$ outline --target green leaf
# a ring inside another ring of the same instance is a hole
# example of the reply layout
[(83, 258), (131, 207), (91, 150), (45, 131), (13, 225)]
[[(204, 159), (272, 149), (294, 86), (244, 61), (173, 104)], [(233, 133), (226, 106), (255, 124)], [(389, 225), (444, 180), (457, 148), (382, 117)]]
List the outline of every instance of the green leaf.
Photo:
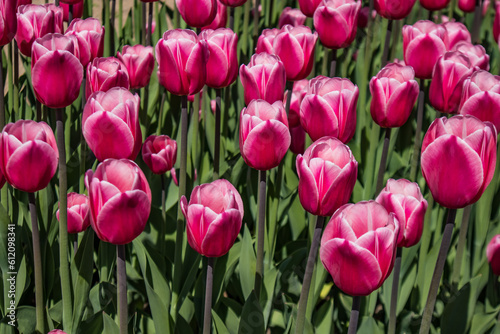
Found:
[(239, 270), (240, 282), (243, 293), (245, 299), (248, 299), (250, 295), (254, 288), (255, 277), (256, 269), (256, 258), (252, 240), (250, 232), (246, 224), (244, 230), (243, 239), (241, 249), (241, 254), (239, 266)]
[(35, 332), (36, 322), (36, 311), (35, 307), (29, 306), (21, 306), (16, 310), (17, 324), (17, 329), (20, 334), (30, 334)]
[(103, 312), (102, 314), (103, 320), (103, 333), (110, 334), (119, 334), (120, 332), (118, 325), (116, 323), (110, 316)]
[(254, 291), (252, 291), (245, 303), (242, 311), (241, 318), (238, 330), (238, 333), (242, 334), (253, 333), (257, 334), (261, 334), (265, 332), (265, 322), (261, 306), (257, 297), (256, 296)]
[(212, 311), (212, 317), (214, 326), (217, 334), (230, 334), (224, 323), (217, 313), (213, 309)]

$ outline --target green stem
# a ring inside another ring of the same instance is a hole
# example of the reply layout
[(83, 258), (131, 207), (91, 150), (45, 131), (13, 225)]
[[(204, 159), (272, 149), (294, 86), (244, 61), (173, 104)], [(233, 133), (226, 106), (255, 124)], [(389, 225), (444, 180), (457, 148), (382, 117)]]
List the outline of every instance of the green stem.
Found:
[(338, 55), (338, 51), (337, 49), (333, 49), (332, 51), (331, 49), (332, 58), (330, 66), (330, 77), (332, 78), (336, 76), (336, 71)]
[(472, 27), (471, 38), (473, 44), (477, 44), (480, 43), (480, 35), (482, 16), (482, 1), (480, 0), (476, 0), (476, 5), (474, 13), (473, 23)]
[(328, 60), (330, 51), (331, 50), (325, 47), (324, 46), (324, 51), (322, 57), (323, 57), (322, 60), (321, 74), (326, 76), (327, 75), (328, 75), (327, 69), (328, 65)]
[(213, 276), (214, 258), (209, 257), (207, 263), (207, 274), (206, 281), (205, 300), (204, 315), (204, 319), (203, 334), (210, 334), (211, 330), (211, 306), (212, 302), (213, 280)]
[(414, 141), (414, 145), (411, 165), (410, 176), (410, 181), (416, 181), (417, 176), (417, 172), (419, 161), (421, 145), (421, 135), (423, 119), (423, 113), (425, 98), (425, 80), (420, 78), (420, 91), (418, 100), (417, 121), (417, 126)]
[(365, 184), (364, 189), (364, 194), (363, 198), (368, 199), (373, 197), (372, 189), (373, 191), (373, 182), (374, 176), (375, 166), (375, 160), (378, 143), (379, 142), (380, 128), (376, 123), (372, 123), (371, 136), (370, 134), (369, 150), (367, 156), (367, 160), (366, 158), (368, 168), (367, 169)]
[(214, 149), (214, 166), (213, 179), (216, 180), (219, 178), (220, 168), (220, 147), (221, 125), (221, 101), (222, 89), (218, 88), (220, 89), (216, 89), (216, 99), (215, 122), (215, 126)]
[(150, 2), (149, 4), (148, 19), (148, 23), (146, 39), (146, 46), (150, 46), (152, 41), (152, 30), (153, 12), (153, 2)]
[(141, 39), (142, 43), (144, 43), (145, 46), (149, 45), (146, 43), (146, 32), (147, 14), (146, 16), (147, 10), (147, 3), (143, 2), (142, 3), (142, 9), (141, 13), (142, 19)]
[(13, 68), (14, 76), (14, 80), (13, 78), (14, 86), (14, 115), (19, 118), (19, 51), (18, 47), (17, 42), (13, 42), (14, 50)]
[(235, 13), (234, 7), (229, 7), (229, 17), (228, 28), (234, 31), (234, 11)]
[(259, 33), (259, 26), (260, 14), (259, 12), (260, 0), (255, 0), (254, 9), (254, 25), (253, 30), (254, 46), (256, 46), (257, 41)]
[(174, 29), (180, 28), (180, 14), (177, 7), (176, 2), (175, 0), (174, 2), (174, 18), (173, 22), (174, 26)]
[(118, 301), (119, 326), (120, 334), (127, 334), (128, 332), (127, 326), (128, 324), (127, 283), (126, 273), (125, 250), (125, 245), (117, 245), (117, 281), (118, 289), (117, 293)]
[(466, 244), (466, 239), (469, 223), (470, 214), (471, 214), (472, 205), (468, 205), (470, 206), (465, 207), (463, 212), (462, 221), (460, 227), (458, 242), (457, 247), (456, 256), (454, 262), (452, 274), (451, 278), (452, 284), (458, 286), (460, 279), (461, 270), (463, 255), (465, 250)]
[(166, 216), (166, 190), (165, 175), (161, 173), (161, 184), (162, 192), (161, 196), (162, 206), (162, 224), (160, 224), (159, 235), (159, 249), (161, 254), (164, 254), (165, 248), (165, 227), (167, 223)]
[(3, 129), (5, 125), (5, 109), (4, 92), (4, 88), (3, 67), (3, 47), (0, 47), (0, 129), (4, 130)]
[(164, 106), (166, 97), (166, 91), (164, 88), (160, 88), (163, 90), (162, 95), (160, 107), (159, 112), (158, 121), (157, 134), (159, 135), (162, 133), (163, 121)]
[(348, 333), (349, 334), (355, 334), (357, 330), (359, 315), (361, 301), (361, 297), (359, 296), (354, 296), (353, 299), (352, 307), (349, 324)]
[(259, 178), (258, 201), (258, 225), (257, 248), (257, 252), (255, 286), (255, 291), (257, 298), (260, 298), (260, 294), (263, 278), (263, 267), (264, 245), (265, 230), (266, 202), (266, 171), (259, 171)]
[(396, 330), (397, 320), (397, 305), (399, 285), (401, 265), (402, 255), (402, 248), (398, 246), (394, 265), (393, 274), (393, 278), (391, 296), (390, 313), (388, 334), (395, 334)]
[(382, 67), (383, 67), (388, 63), (389, 59), (388, 60), (389, 55), (390, 45), (391, 33), (393, 24), (393, 20), (389, 20), (388, 23), (386, 33), (384, 46), (382, 58)]
[(116, 54), (115, 43), (115, 24), (116, 4), (116, 0), (111, 0), (111, 4), (110, 23), (111, 30), (110, 32), (111, 36), (110, 37), (110, 47), (111, 55), (115, 55)]
[(383, 187), (384, 175), (385, 173), (388, 154), (390, 141), (391, 132), (391, 128), (386, 128), (385, 139), (384, 138), (383, 148), (378, 175), (376, 189), (376, 194), (380, 193)]
[(42, 264), (40, 246), (40, 241), (37, 217), (35, 196), (34, 193), (28, 193), (29, 201), (29, 209), (31, 217), (32, 231), (33, 255), (34, 264), (35, 284), (36, 315), (36, 331), (40, 333), (45, 333), (44, 319), (43, 294), (43, 285)]
[(119, 10), (118, 8), (119, 13), (118, 18), (119, 24), (118, 22), (119, 27), (118, 32), (118, 37), (120, 41), (123, 37), (123, 0), (119, 0), (118, 5)]

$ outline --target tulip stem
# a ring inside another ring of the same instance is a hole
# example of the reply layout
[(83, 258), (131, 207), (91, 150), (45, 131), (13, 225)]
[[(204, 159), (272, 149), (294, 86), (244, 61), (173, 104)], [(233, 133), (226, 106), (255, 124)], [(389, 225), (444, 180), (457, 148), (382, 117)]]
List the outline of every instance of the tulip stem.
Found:
[(0, 129), (3, 129), (5, 125), (5, 110), (4, 91), (4, 87), (3, 66), (3, 47), (0, 47)]
[(19, 51), (18, 47), (17, 42), (13, 42), (13, 50), (14, 48), (13, 55), (13, 68), (14, 76), (13, 80), (14, 86), (14, 114), (18, 116), (19, 108)]
[(35, 284), (36, 315), (36, 331), (40, 333), (45, 333), (44, 324), (43, 290), (42, 264), (41, 260), (40, 241), (37, 217), (35, 196), (34, 193), (28, 193), (29, 201), (29, 209), (31, 217), (32, 231), (33, 257), (34, 264)]
[(480, 0), (476, 0), (476, 4), (474, 14), (472, 29), (471, 38), (473, 44), (477, 44), (480, 43), (480, 32), (481, 28), (482, 12), (482, 5), (481, 7), (482, 1)]
[(220, 148), (221, 126), (221, 105), (222, 89), (218, 88), (216, 91), (216, 99), (215, 122), (215, 126), (214, 149), (214, 165), (213, 180), (217, 180), (219, 178), (220, 168)]
[(348, 334), (355, 334), (357, 330), (359, 315), (361, 301), (361, 297), (359, 296), (354, 296), (353, 299), (352, 304), (352, 308), (350, 316), (349, 326), (348, 330)]
[(338, 50), (336, 49), (332, 49), (331, 51), (332, 59), (330, 65), (330, 75), (328, 75), (332, 78), (336, 76), (336, 71), (338, 55)]
[(150, 2), (149, 4), (148, 17), (148, 22), (146, 40), (146, 46), (150, 46), (152, 41), (152, 29), (153, 11), (153, 2)]
[(452, 274), (451, 279), (454, 285), (458, 286), (460, 279), (461, 269), (463, 256), (465, 249), (466, 243), (466, 239), (469, 223), (470, 214), (471, 214), (472, 205), (467, 205), (464, 209), (461, 223), (460, 228), (458, 241), (456, 255), (454, 262)]
[(259, 0), (255, 0), (254, 11), (254, 23), (253, 32), (254, 44), (254, 48), (256, 47), (259, 31), (259, 24), (260, 16), (259, 9), (261, 1)]
[(37, 98), (36, 100), (36, 118), (37, 122), (43, 121), (42, 120), (42, 106), (39, 100)]
[(317, 216), (313, 239), (311, 244), (306, 267), (302, 288), (298, 305), (297, 321), (295, 333), (298, 334), (302, 334), (304, 330), (305, 316), (309, 294), (312, 277), (316, 261), (316, 258), (319, 246), (324, 223), (325, 217), (321, 216)]
[(383, 187), (384, 175), (385, 173), (388, 154), (390, 141), (391, 132), (391, 128), (386, 128), (385, 137), (383, 145), (383, 149), (378, 174), (376, 189), (376, 194), (380, 193)]
[(410, 174), (410, 181), (416, 181), (421, 145), (421, 135), (423, 119), (423, 113), (425, 98), (425, 80), (420, 78), (420, 91), (418, 99), (417, 120), (417, 126), (415, 135), (413, 152), (412, 159)]
[(159, 232), (159, 249), (161, 254), (164, 254), (165, 248), (164, 246), (165, 242), (165, 227), (167, 223), (166, 216), (166, 209), (165, 205), (166, 199), (166, 190), (165, 175), (161, 173), (161, 183), (162, 193), (161, 197), (162, 205), (162, 217), (163, 221), (160, 227)]
[(73, 5), (70, 4), (68, 10), (68, 24), (70, 24), (72, 22), (73, 18)]
[(259, 171), (259, 178), (258, 201), (258, 226), (257, 247), (256, 274), (254, 287), (257, 298), (260, 298), (260, 294), (263, 277), (263, 266), (264, 244), (265, 231), (266, 201), (266, 171)]
[(212, 300), (213, 280), (213, 276), (214, 258), (209, 257), (207, 263), (206, 289), (205, 294), (204, 320), (203, 334), (210, 334), (211, 330), (211, 308)]
[(397, 252), (394, 265), (393, 274), (393, 278), (391, 296), (390, 313), (388, 334), (396, 334), (397, 316), (397, 305), (399, 285), (401, 265), (402, 255), (402, 248), (397, 246)]
[(149, 44), (146, 44), (146, 30), (147, 14), (146, 16), (147, 8), (147, 4), (144, 2), (142, 2), (142, 10), (141, 14), (142, 22), (141, 41), (146, 47)]
[(435, 268), (431, 282), (429, 292), (422, 319), (420, 330), (419, 334), (425, 334), (429, 333), (435, 304), (439, 286), (450, 245), (455, 221), (456, 209), (449, 209), (447, 219), (439, 252)]
[(291, 104), (291, 100), (293, 91), (293, 84), (295, 84), (291, 81), (287, 81), (286, 84), (287, 95), (286, 106), (285, 105), (286, 110), (286, 114), (289, 115), (290, 108)]
[(229, 19), (228, 28), (234, 31), (234, 7), (230, 7), (229, 10)]
[(116, 54), (115, 45), (115, 20), (116, 4), (116, 0), (111, 0), (111, 4), (110, 23), (111, 30), (110, 35), (110, 49), (111, 55), (115, 55)]
[(389, 54), (391, 35), (393, 23), (393, 20), (389, 20), (386, 33), (384, 46), (382, 58), (382, 67), (384, 67), (389, 61), (388, 56), (389, 58)]
[(117, 286), (118, 290), (117, 294), (118, 300), (118, 304), (119, 324), (120, 334), (127, 334), (128, 315), (127, 304), (127, 290), (125, 252), (125, 245), (117, 245)]

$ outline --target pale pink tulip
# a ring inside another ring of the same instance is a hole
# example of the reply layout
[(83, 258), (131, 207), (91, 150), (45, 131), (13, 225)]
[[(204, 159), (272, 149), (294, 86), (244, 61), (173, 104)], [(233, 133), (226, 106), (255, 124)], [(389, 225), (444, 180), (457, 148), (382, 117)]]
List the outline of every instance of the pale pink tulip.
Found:
[[(82, 194), (72, 192), (67, 194), (67, 229), (68, 233), (79, 233), (84, 231), (90, 226), (89, 201), (87, 196)], [(56, 213), (57, 218), (59, 221), (59, 209)]]

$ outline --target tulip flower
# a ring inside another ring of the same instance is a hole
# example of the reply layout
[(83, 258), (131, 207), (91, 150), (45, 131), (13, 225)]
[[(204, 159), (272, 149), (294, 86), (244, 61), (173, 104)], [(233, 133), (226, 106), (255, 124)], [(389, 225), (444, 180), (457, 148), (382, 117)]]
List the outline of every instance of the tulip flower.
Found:
[(300, 106), (303, 99), (307, 93), (307, 89), (309, 81), (306, 79), (294, 82), (292, 90), (292, 94), (291, 98), (290, 107), (288, 118), (290, 128), (300, 126)]
[(208, 60), (208, 48), (205, 40), (198, 40), (197, 36), (193, 31), (189, 30), (175, 29), (177, 30), (168, 30), (158, 42), (156, 46), (156, 59), (158, 63), (158, 78), (160, 83), (171, 93), (177, 95), (191, 95), (199, 92), (205, 84), (206, 80), (206, 64)]
[(299, 2), (300, 9), (305, 16), (309, 17), (313, 17), (315, 11), (320, 4), (321, 4), (322, 0), (301, 0), (297, 1)]
[(123, 48), (123, 53), (117, 52), (117, 58), (125, 65), (129, 78), (131, 90), (145, 87), (149, 82), (154, 66), (153, 48), (150, 46), (144, 46), (140, 44), (136, 45), (132, 46), (125, 45)]
[(474, 45), (465, 41), (463, 41), (458, 43), (454, 46), (453, 51), (458, 51), (464, 53), (468, 57), (470, 62), (473, 67), (487, 71), (490, 69), (489, 60), (490, 58), (486, 51), (482, 45)]
[(263, 52), (252, 56), (249, 65), (241, 65), (240, 70), (240, 79), (244, 89), (244, 96), (245, 104), (249, 105), (252, 100), (258, 99), (262, 99), (270, 103), (273, 103), (277, 101), (283, 101), (284, 97), (284, 92), (286, 85), (286, 71), (284, 66), (279, 57)]
[(81, 61), (83, 66), (86, 67), (88, 63), (92, 61), (97, 57), (103, 57), (104, 39), (105, 30), (98, 19), (92, 18), (88, 18), (84, 20), (76, 18), (70, 24), (64, 35), (74, 35), (77, 41), (74, 48), (78, 49), (78, 57)]
[(217, 12), (216, 16), (212, 22), (208, 25), (202, 28), (202, 30), (209, 29), (215, 30), (219, 28), (225, 28), (227, 24), (227, 18), (228, 14), (227, 11), (227, 7), (218, 0), (217, 1)]
[(177, 145), (176, 141), (165, 135), (156, 136), (151, 134), (145, 141), (143, 145), (142, 152), (143, 160), (153, 173), (158, 174), (163, 174), (172, 169), (176, 161), (177, 155)]
[(358, 87), (348, 79), (334, 78), (328, 78), (323, 76), (319, 76), (309, 81), (307, 94), (303, 99), (300, 109), (300, 118), (302, 126), (314, 142), (324, 136), (332, 136), (346, 143), (352, 139), (356, 126), (356, 109), (359, 92)]
[(387, 19), (394, 20), (400, 20), (408, 16), (412, 9), (414, 5), (416, 0), (374, 0), (374, 7), (378, 14), (383, 17)]
[(425, 213), (428, 205), (421, 193), (420, 189), (417, 183), (402, 179), (397, 180), (389, 179), (385, 188), (380, 193), (375, 201), (379, 203), (390, 213), (394, 213), (400, 224), (400, 230), (398, 240), (398, 247), (410, 247), (417, 244), (422, 236)]
[(406, 123), (412, 111), (414, 105), (418, 97), (419, 91), (418, 83), (414, 79), (415, 72), (411, 66), (406, 66), (395, 63), (391, 63), (386, 66), (374, 77), (370, 80), (370, 91), (372, 95), (370, 110), (373, 119), (380, 127), (389, 128), (400, 127)]
[(17, 5), (17, 0), (0, 0), (0, 46), (3, 46), (7, 44), (14, 38), (16, 34), (17, 24), (16, 15)]
[(430, 11), (434, 11), (441, 10), (447, 7), (450, 2), (450, 0), (420, 0), (420, 2), (421, 6)]
[(257, 42), (256, 53), (257, 54), (265, 52), (269, 54), (274, 54), (274, 40), (277, 34), (279, 34), (281, 30), (279, 29), (273, 28), (275, 29), (264, 29), (259, 37)]
[(337, 210), (325, 228), (321, 242), (320, 257), (323, 264), (332, 277), (334, 282), (343, 292), (355, 296), (365, 296), (379, 288), (390, 274), (393, 268), (399, 230), (399, 223), (393, 213), (388, 213), (383, 206), (374, 201), (368, 201), (355, 204), (346, 204)]
[(473, 68), (467, 56), (460, 52), (455, 51), (445, 53), (438, 61), (435, 66), (433, 76), (429, 90), (429, 99), (432, 106), (441, 112), (448, 113), (456, 113), (460, 102), (464, 80), (470, 76), (473, 72)]
[(51, 331), (47, 334), (67, 334), (67, 333), (63, 331), (58, 329), (55, 329)]
[(200, 28), (211, 24), (215, 17), (217, 13), (217, 0), (176, 0), (176, 4), (180, 14), (184, 20), (189, 26), (194, 27)]
[(458, 5), (459, 9), (465, 12), (470, 13), (474, 12), (476, 4), (476, 0), (459, 0), (458, 3)]
[(240, 129), (239, 142), (241, 154), (246, 164), (255, 169), (262, 171), (269, 170), (279, 165), (290, 145), (291, 138), (289, 131), (287, 118), (285, 109), (281, 101), (277, 101), (271, 104), (263, 100), (253, 100), (248, 106), (241, 111), (240, 118)]
[(483, 122), (472, 116), (465, 116), (459, 115), (448, 119), (444, 117), (437, 119), (432, 123), (423, 140), (421, 160), (422, 173), (436, 202), (447, 208), (456, 209), (475, 203), (481, 196), (493, 177), (496, 163), (496, 151), (497, 133), (495, 127), (489, 122)]
[(57, 168), (59, 155), (54, 135), (50, 127), (44, 122), (37, 123), (31, 120), (18, 120), (17, 122), (7, 124), (2, 131), (0, 138), (0, 169), (7, 182), (17, 189), (27, 192), (33, 193), (46, 187), (55, 173)]
[[(77, 18), (81, 18), (83, 15), (84, 0), (80, 0), (79, 1), (72, 5), (73, 6), (73, 10), (72, 14), (73, 19)], [(63, 10), (63, 21), (70, 23), (69, 20), (69, 7), (70, 5), (64, 2), (60, 2), (59, 4), (60, 6)]]
[(471, 35), (467, 28), (463, 23), (450, 21), (443, 24), (443, 26), (446, 30), (446, 37), (445, 41), (447, 45), (447, 50), (453, 50), (456, 44), (463, 41), (471, 43)]
[(80, 87), (83, 79), (83, 68), (77, 57), (73, 54), (74, 48), (72, 40), (68, 37), (58, 34), (48, 34), (41, 38), (37, 39), (33, 44), (32, 49), (32, 63), (31, 65), (33, 89), (38, 100), (45, 105), (51, 108), (63, 108), (73, 103), (79, 95), (80, 91)]
[(130, 87), (130, 81), (128, 72), (126, 66), (118, 58), (112, 57), (108, 57), (104, 58), (96, 58), (87, 66), (86, 87), (86, 98), (88, 99), (92, 93), (100, 91), (105, 92), (116, 87), (122, 87), (128, 90)]
[(404, 59), (406, 64), (412, 66), (415, 71), (415, 77), (423, 79), (431, 79), (433, 68), (438, 59), (446, 52), (447, 48), (445, 43), (446, 35), (446, 29), (442, 26), (429, 21), (423, 20), (417, 22), (412, 26), (406, 24), (403, 28), (403, 41)]
[(108, 159), (98, 165), (96, 171), (88, 170), (85, 175), (85, 181), (89, 195), (91, 224), (98, 237), (103, 241), (118, 245), (126, 244), (134, 240), (145, 228), (151, 209), (151, 190), (143, 172), (134, 162), (126, 159), (117, 160), (113, 159)]
[(345, 0), (324, 0), (318, 7), (314, 14), (314, 26), (318, 33), (321, 43), (326, 47), (330, 49), (339, 49), (347, 47), (353, 42), (356, 35), (358, 15), (361, 8), (361, 1)]
[(293, 26), (297, 26), (304, 25), (306, 18), (306, 16), (298, 9), (289, 7), (285, 7), (287, 8), (284, 8), (281, 14), (279, 19), (278, 26), (280, 29), (284, 26), (288, 24)]
[(500, 233), (492, 238), (487, 247), (486, 252), (487, 258), (491, 266), (493, 274), (499, 276), (500, 276)]
[[(85, 195), (72, 192), (67, 194), (67, 206), (68, 210), (67, 221), (67, 229), (68, 233), (79, 233), (84, 231), (90, 226), (89, 203), (88, 197)], [(59, 209), (56, 213), (57, 218), (59, 221)]]
[(226, 6), (233, 7), (238, 7), (243, 5), (248, 0), (219, 0), (220, 2)]
[(142, 144), (142, 136), (139, 121), (139, 112), (140, 100), (137, 94), (134, 95), (126, 89), (121, 87), (115, 87), (106, 92), (97, 92), (91, 95), (87, 101), (83, 112), (82, 121), (82, 127), (83, 135), (89, 147), (99, 161), (103, 161), (109, 158), (120, 159), (125, 158), (134, 160), (139, 152)]
[(225, 255), (233, 245), (240, 231), (244, 214), (243, 203), (240, 195), (231, 183), (224, 179), (220, 179), (212, 182), (195, 187), (192, 192), (189, 203), (184, 195), (181, 199), (181, 208), (186, 220), (187, 239), (190, 246), (201, 255), (209, 257), (219, 257)]

